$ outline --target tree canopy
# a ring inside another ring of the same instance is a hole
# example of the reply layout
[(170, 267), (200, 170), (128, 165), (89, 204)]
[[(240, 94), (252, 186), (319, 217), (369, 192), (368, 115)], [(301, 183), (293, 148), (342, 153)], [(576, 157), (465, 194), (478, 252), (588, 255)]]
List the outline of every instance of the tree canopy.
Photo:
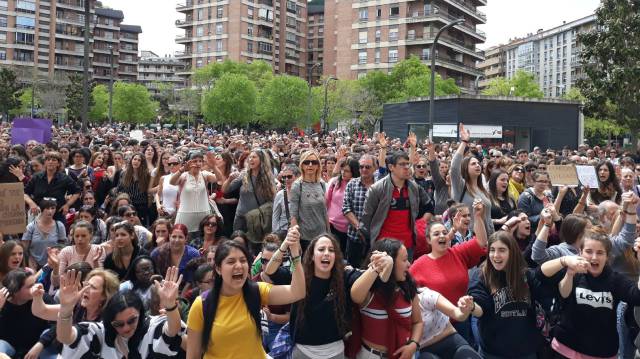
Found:
[(158, 103), (152, 100), (148, 91), (143, 85), (131, 83), (119, 82), (114, 83), (113, 98), (113, 116), (115, 120), (131, 123), (148, 123), (154, 120)]
[(255, 111), (257, 96), (257, 91), (253, 82), (245, 74), (230, 73), (226, 73), (217, 80), (214, 87), (205, 93), (203, 103), (203, 114), (208, 123), (219, 125), (243, 126), (248, 124), (254, 120)]
[(308, 103), (308, 92), (309, 88), (307, 82), (301, 78), (287, 75), (274, 77), (266, 84), (260, 93), (258, 104), (258, 111), (260, 122), (269, 127), (274, 128), (291, 128), (302, 123), (305, 119)]
[(20, 89), (15, 72), (5, 66), (0, 69), (0, 112), (4, 117), (5, 119), (8, 118), (10, 112), (20, 106), (19, 96), (20, 94)]
[(512, 96), (530, 98), (540, 98), (544, 97), (544, 93), (540, 88), (539, 84), (535, 79), (534, 75), (524, 70), (518, 70), (511, 79), (507, 79), (500, 77), (490, 80), (488, 86), (482, 93), (489, 96)]
[(104, 121), (108, 116), (108, 109), (109, 93), (106, 85), (98, 85), (93, 88), (92, 93), (92, 97), (93, 103), (90, 109), (89, 116), (90, 121)]

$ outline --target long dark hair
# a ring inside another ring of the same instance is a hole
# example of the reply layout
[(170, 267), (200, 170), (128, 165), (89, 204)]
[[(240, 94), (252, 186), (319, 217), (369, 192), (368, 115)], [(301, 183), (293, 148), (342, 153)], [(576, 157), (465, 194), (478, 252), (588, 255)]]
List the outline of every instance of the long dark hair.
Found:
[(0, 164), (0, 183), (9, 183), (20, 182), (16, 176), (11, 173), (9, 169), (11, 166), (18, 167), (23, 160), (17, 157), (13, 156), (8, 158)]
[[(143, 153), (135, 153), (131, 158), (128, 163), (127, 167), (121, 180), (123, 185), (126, 187), (132, 186), (137, 179), (139, 191), (145, 193), (148, 191), (148, 187), (151, 180), (151, 177), (147, 165), (146, 159)], [(132, 161), (136, 156), (140, 157), (141, 162), (140, 166), (137, 170), (133, 168)]]
[(598, 173), (600, 168), (603, 166), (607, 167), (609, 171), (609, 176), (607, 180), (602, 183), (598, 175), (599, 189), (602, 190), (609, 188), (615, 190), (619, 194), (623, 193), (622, 192), (613, 164), (609, 161), (600, 161), (596, 167), (596, 173)]
[[(345, 160), (345, 161), (342, 166), (343, 167), (349, 167), (350, 170), (352, 174), (352, 178), (356, 178), (360, 177), (359, 166), (359, 162), (355, 159), (350, 157)], [(338, 188), (342, 186), (343, 177), (342, 176), (342, 170), (339, 176), (338, 175), (337, 183), (336, 183)]]
[[(202, 353), (206, 352), (210, 341), (210, 336), (216, 316), (219, 299), (223, 283), (222, 275), (214, 275), (214, 285), (212, 290), (205, 292), (206, 296), (203, 301), (203, 313), (204, 325), (202, 333)], [(255, 298), (255, 293), (258, 292), (257, 288), (258, 284), (248, 279), (242, 287), (242, 292), (245, 304), (254, 322), (258, 335), (262, 337), (260, 310), (260, 298)], [(216, 268), (220, 268), (224, 259), (228, 256), (233, 249), (241, 251), (249, 262), (250, 257), (248, 250), (239, 243), (232, 241), (225, 241), (219, 245), (216, 251), (214, 262)]]
[(132, 358), (139, 357), (138, 348), (140, 342), (146, 333), (148, 326), (148, 319), (146, 315), (143, 303), (138, 294), (130, 290), (127, 290), (116, 294), (110, 299), (105, 307), (102, 315), (105, 334), (105, 343), (111, 347), (115, 347), (115, 340), (118, 334), (116, 330), (111, 324), (114, 320), (117, 314), (129, 308), (133, 308), (137, 310), (139, 314), (138, 323), (135, 332), (128, 342), (129, 352)]
[(514, 299), (522, 301), (529, 302), (530, 298), (529, 288), (525, 280), (525, 272), (527, 269), (527, 264), (516, 240), (509, 232), (503, 231), (499, 231), (494, 233), (489, 237), (488, 244), (489, 251), (492, 244), (497, 242), (501, 242), (506, 245), (509, 251), (507, 264), (504, 270), (504, 275), (494, 268), (489, 258), (480, 267), (482, 277), (486, 285), (492, 293), (504, 287), (510, 288)]
[[(409, 302), (411, 302), (417, 293), (417, 286), (411, 275), (407, 272), (405, 281), (398, 282), (395, 277), (395, 262), (400, 249), (404, 244), (398, 240), (391, 238), (384, 238), (375, 242), (372, 248), (372, 251), (384, 252), (390, 255), (394, 261), (394, 267), (390, 276), (386, 283), (378, 279), (377, 278), (372, 288), (372, 289), (381, 294), (386, 304), (392, 303), (397, 288), (399, 288), (403, 298)], [(370, 253), (366, 262), (367, 266), (370, 261)]]
[(505, 199), (505, 200), (509, 201), (513, 208), (515, 204), (509, 195), (508, 190), (508, 185), (503, 193), (498, 193), (497, 184), (498, 179), (501, 175), (505, 174), (509, 177), (508, 173), (504, 169), (497, 168), (492, 171), (488, 182), (489, 186), (490, 197), (492, 204), (499, 207), (499, 195), (502, 195)]
[(306, 297), (297, 303), (296, 322), (296, 326), (303, 322), (305, 315), (305, 310), (309, 293), (310, 293), (312, 280), (315, 272), (313, 259), (316, 243), (323, 238), (328, 238), (331, 242), (334, 248), (335, 258), (333, 267), (331, 271), (331, 275), (329, 287), (329, 293), (334, 293), (332, 298), (334, 311), (334, 319), (341, 334), (346, 334), (348, 326), (348, 324), (345, 320), (346, 304), (346, 297), (349, 293), (345, 293), (344, 278), (344, 267), (343, 256), (338, 241), (330, 234), (326, 233), (313, 238), (305, 252), (302, 264), (304, 270), (306, 291)]
[[(475, 190), (474, 192), (469, 186), (471, 181), (471, 177), (469, 173), (468, 166), (472, 159), (478, 159), (474, 156), (468, 156), (463, 159), (461, 166), (461, 176), (465, 181), (465, 185), (470, 195), (476, 195)], [(482, 179), (482, 175), (479, 175), (476, 180), (476, 186), (477, 190), (489, 197), (489, 196), (483, 184)]]

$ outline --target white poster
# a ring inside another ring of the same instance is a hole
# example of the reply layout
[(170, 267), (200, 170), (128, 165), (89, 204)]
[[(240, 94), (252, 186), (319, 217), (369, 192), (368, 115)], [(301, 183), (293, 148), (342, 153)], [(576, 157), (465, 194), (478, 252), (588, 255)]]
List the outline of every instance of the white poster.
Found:
[(580, 165), (576, 166), (576, 170), (578, 178), (583, 186), (589, 186), (591, 189), (598, 188), (599, 184), (597, 174), (594, 166), (588, 165)]
[[(496, 138), (501, 139), (503, 136), (502, 126), (486, 125), (464, 125), (470, 132), (472, 138)], [(433, 137), (452, 138), (456, 138), (458, 130), (458, 124), (433, 124)]]
[(142, 130), (132, 130), (134, 131), (130, 131), (130, 138), (140, 141), (144, 140), (144, 135)]

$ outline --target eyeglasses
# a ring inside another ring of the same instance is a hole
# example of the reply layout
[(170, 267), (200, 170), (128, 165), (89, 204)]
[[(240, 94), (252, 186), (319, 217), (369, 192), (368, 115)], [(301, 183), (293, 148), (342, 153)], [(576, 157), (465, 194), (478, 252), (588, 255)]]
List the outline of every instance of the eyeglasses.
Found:
[(89, 185), (85, 185), (84, 188), (85, 189), (91, 189), (92, 187), (90, 184)]
[(425, 169), (426, 167), (426, 165), (416, 165), (415, 168), (420, 169)]
[(261, 264), (265, 265), (269, 263), (268, 262), (271, 260), (267, 258), (262, 258), (260, 259), (261, 263)]
[(171, 166), (179, 165), (181, 163), (177, 162), (169, 162), (168, 165)]
[(411, 165), (410, 164), (409, 162), (402, 162), (400, 163), (396, 163), (395, 166), (407, 168)]
[(370, 165), (360, 165), (359, 168), (362, 169), (370, 169), (373, 167)]
[(134, 217), (138, 214), (135, 212), (126, 212), (125, 215), (125, 217)]
[(545, 184), (550, 182), (547, 180), (537, 180), (534, 182), (539, 183)]
[(514, 171), (516, 172), (520, 172), (520, 173), (524, 172), (523, 168), (515, 168)]
[(207, 221), (206, 226), (211, 227), (217, 227), (217, 222), (208, 222)]
[(125, 321), (125, 322), (115, 320), (111, 322), (112, 328), (113, 326), (116, 330), (117, 329), (124, 327), (125, 325), (130, 326), (134, 324), (138, 321), (139, 317), (139, 316), (135, 315), (137, 316), (133, 316)]
[(538, 170), (541, 170), (546, 171), (546, 167), (538, 167)]
[(314, 165), (318, 165), (321, 163), (317, 160), (306, 160), (302, 162), (302, 164), (307, 166)]
[(528, 169), (527, 168), (527, 172), (534, 172), (538, 169), (533, 167)]
[(282, 175), (281, 178), (283, 180), (289, 180), (293, 178), (293, 175)]

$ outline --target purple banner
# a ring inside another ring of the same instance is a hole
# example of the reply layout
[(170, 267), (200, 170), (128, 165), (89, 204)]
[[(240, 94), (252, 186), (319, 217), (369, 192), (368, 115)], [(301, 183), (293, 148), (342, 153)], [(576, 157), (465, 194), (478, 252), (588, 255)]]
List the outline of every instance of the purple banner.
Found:
[(45, 140), (46, 131), (41, 129), (27, 128), (12, 128), (11, 133), (11, 144), (19, 144), (26, 145), (27, 141), (34, 140), (40, 143), (45, 143), (49, 141)]
[[(33, 131), (33, 136), (35, 137), (27, 139), (27, 141), (31, 139), (38, 141), (40, 143), (45, 143), (51, 141), (52, 135), (52, 120), (48, 119), (20, 118), (13, 120), (13, 129), (27, 129), (40, 130), (43, 132)], [(20, 137), (22, 138), (26, 136), (24, 131), (17, 131), (20, 132)], [(23, 143), (21, 142), (15, 142), (11, 141), (14, 143)]]

